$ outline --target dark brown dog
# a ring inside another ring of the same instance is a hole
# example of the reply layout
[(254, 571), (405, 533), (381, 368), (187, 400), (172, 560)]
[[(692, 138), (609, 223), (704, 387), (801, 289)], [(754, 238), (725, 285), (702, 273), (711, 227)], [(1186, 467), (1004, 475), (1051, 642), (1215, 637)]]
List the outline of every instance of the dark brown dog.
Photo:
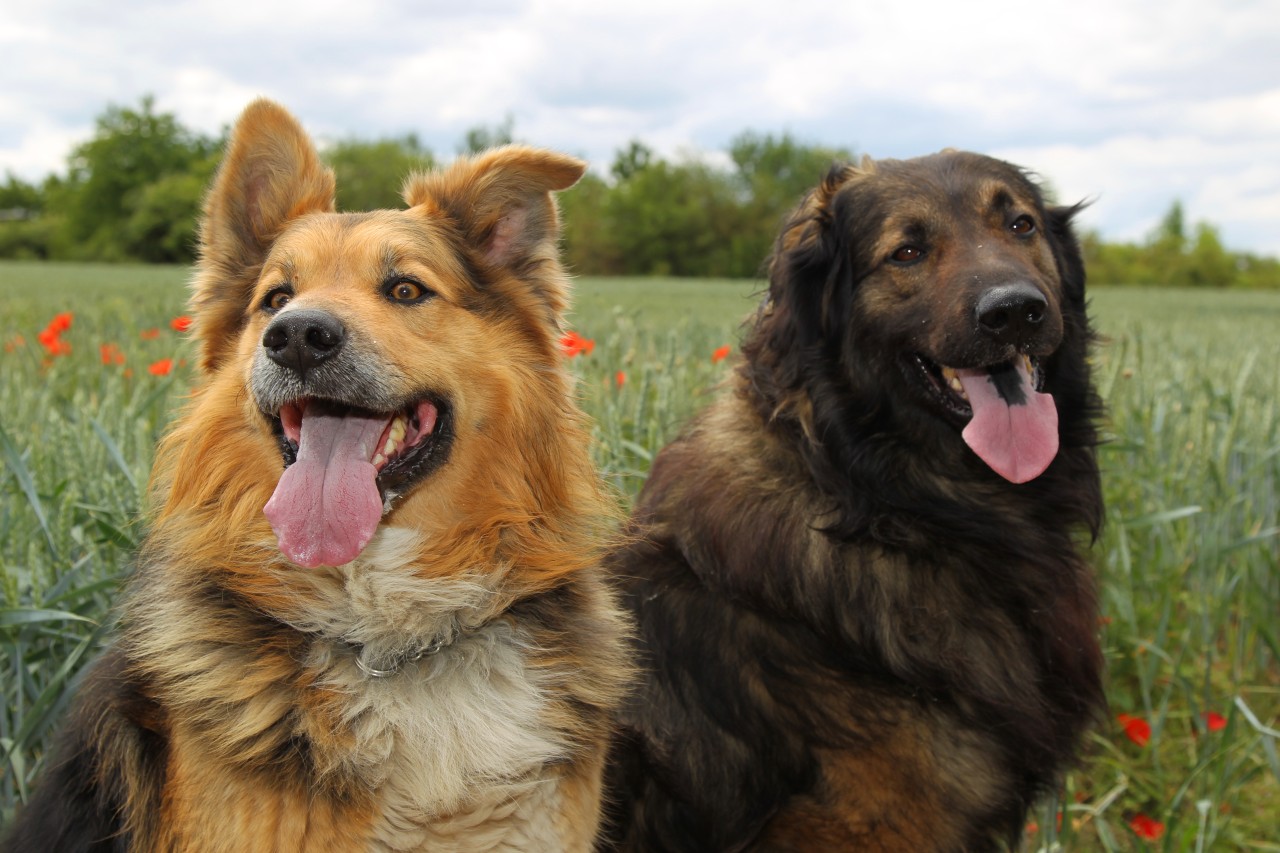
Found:
[(1069, 223), (1077, 208), (1048, 207), (1025, 173), (1003, 162), (968, 153), (947, 152), (919, 159), (837, 168), (801, 205), (776, 242), (767, 297), (743, 346), (745, 358), (730, 389), (657, 458), (635, 514), (639, 540), (615, 555), (612, 568), (637, 618), (648, 675), (627, 709), (613, 767), (614, 843), (627, 850), (979, 851), (1017, 843), (1030, 803), (1056, 783), (1103, 703), (1093, 578), (1077, 544), (1081, 531), (1097, 533), (1102, 514), (1094, 421), (1100, 406), (1089, 378), (1083, 263)]

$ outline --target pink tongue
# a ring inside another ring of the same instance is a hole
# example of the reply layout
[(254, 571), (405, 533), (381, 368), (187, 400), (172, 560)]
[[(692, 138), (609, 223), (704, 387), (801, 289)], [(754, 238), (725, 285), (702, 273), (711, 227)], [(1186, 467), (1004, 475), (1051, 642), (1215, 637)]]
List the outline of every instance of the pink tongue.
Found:
[(264, 512), (277, 536), (280, 549), (293, 563), (309, 568), (324, 565), (342, 565), (354, 559), (371, 539), (382, 516), (382, 501), (376, 485), (377, 470), (370, 461), (389, 419), (330, 414), (310, 402), (302, 418), (297, 460), (284, 471)]
[(1051, 395), (1035, 392), (1028, 373), (1020, 369), (1007, 369), (999, 376), (1001, 387), (997, 387), (997, 379), (987, 370), (956, 370), (973, 410), (973, 417), (962, 433), (963, 438), (973, 451), (997, 473), (1013, 483), (1024, 483), (1040, 475), (1055, 458), (1058, 448), (1057, 412)]

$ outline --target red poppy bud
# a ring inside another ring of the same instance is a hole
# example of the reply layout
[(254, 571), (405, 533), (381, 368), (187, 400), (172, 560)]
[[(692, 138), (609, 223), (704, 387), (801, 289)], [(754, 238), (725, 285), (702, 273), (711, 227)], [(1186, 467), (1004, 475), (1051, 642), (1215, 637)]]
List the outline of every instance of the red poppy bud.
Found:
[(1150, 725), (1145, 720), (1126, 714), (1119, 714), (1117, 719), (1123, 727), (1125, 735), (1134, 743), (1141, 747), (1145, 747), (1149, 743), (1151, 735)]
[(1132, 831), (1140, 838), (1150, 841), (1155, 841), (1162, 837), (1166, 825), (1139, 812), (1129, 820), (1128, 824)]

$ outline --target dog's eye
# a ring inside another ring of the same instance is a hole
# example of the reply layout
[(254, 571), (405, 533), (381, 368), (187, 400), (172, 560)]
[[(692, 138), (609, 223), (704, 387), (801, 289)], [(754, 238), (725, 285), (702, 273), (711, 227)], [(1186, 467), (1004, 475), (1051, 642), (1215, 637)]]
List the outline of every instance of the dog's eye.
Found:
[(925, 253), (922, 248), (914, 245), (905, 245), (900, 247), (890, 256), (892, 261), (899, 264), (912, 264), (922, 259)]
[(263, 306), (267, 311), (275, 312), (280, 310), (291, 301), (292, 295), (292, 291), (287, 288), (278, 288), (269, 292), (264, 300)]
[(1028, 215), (1023, 215), (1016, 218), (1010, 225), (1010, 230), (1014, 233), (1023, 236), (1031, 234), (1036, 231), (1036, 226), (1033, 220)]
[(395, 302), (404, 303), (414, 303), (422, 301), (431, 295), (431, 291), (419, 283), (410, 279), (398, 278), (388, 284), (385, 291), (387, 298)]

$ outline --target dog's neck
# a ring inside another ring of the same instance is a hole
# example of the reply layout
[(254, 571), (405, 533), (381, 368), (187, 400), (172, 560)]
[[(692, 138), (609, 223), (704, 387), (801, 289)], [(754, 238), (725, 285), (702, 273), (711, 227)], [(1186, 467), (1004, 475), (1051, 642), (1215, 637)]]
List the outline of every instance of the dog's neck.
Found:
[(416, 663), (425, 658), (431, 658), (452, 645), (456, 637), (447, 637), (442, 635), (432, 640), (425, 645), (415, 649), (407, 649), (379, 657), (372, 653), (368, 647), (356, 644), (346, 644), (354, 656), (357, 668), (365, 675), (371, 678), (386, 678), (398, 675), (406, 664)]
[(290, 566), (291, 584), (299, 593), (296, 611), (276, 615), (287, 625), (330, 646), (336, 654), (351, 654), (360, 670), (368, 677), (387, 678), (400, 672), (409, 664), (437, 657), (470, 636), (481, 633), (512, 603), (510, 594), (503, 591), (503, 578), (491, 571), (485, 575), (424, 578), (418, 563), (425, 550), (416, 531), (384, 526), (356, 560), (344, 566), (302, 571)]

